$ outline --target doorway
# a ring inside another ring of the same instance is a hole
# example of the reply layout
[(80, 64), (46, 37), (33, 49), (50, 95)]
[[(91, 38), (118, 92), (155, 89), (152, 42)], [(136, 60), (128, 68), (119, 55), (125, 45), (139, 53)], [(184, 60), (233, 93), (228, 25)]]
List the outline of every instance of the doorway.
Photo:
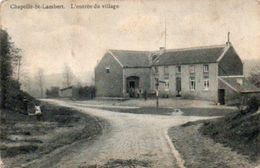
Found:
[(181, 96), (180, 92), (181, 94), (181, 77), (177, 77), (176, 80), (176, 93), (177, 91), (176, 97), (180, 97)]
[(136, 93), (139, 88), (139, 82), (140, 78), (136, 76), (129, 76), (131, 77), (127, 77), (126, 80), (127, 87), (126, 88), (127, 93), (129, 93), (129, 96), (132, 97), (136, 97), (136, 94), (138, 93)]
[(218, 102), (222, 105), (226, 104), (225, 103), (225, 89), (219, 89), (218, 92)]

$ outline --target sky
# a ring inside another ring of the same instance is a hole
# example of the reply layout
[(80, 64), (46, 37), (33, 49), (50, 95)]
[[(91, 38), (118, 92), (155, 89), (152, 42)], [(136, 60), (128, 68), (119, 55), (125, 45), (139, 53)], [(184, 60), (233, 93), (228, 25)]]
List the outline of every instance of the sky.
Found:
[[(101, 0), (97, 1), (93, 0), (60, 0), (56, 1), (44, 0), (8, 0), (1, 3), (1, 24), (2, 28), (6, 29), (18, 48), (23, 49), (23, 61), (29, 74), (34, 74), (39, 68), (43, 68), (46, 74), (58, 73), (63, 71), (65, 63), (71, 67), (72, 71), (80, 78), (84, 80), (84, 72), (93, 71), (97, 63), (108, 49), (147, 50), (155, 50), (164, 45), (164, 39), (165, 21), (167, 26), (166, 47), (169, 49), (224, 44), (227, 40), (227, 32), (230, 32), (230, 39), (237, 52), (243, 60), (260, 58), (260, 0), (160, 0)], [(63, 4), (66, 9), (11, 9), (11, 5), (25, 5), (28, 4), (32, 5), (39, 4), (50, 5), (54, 4), (59, 5)], [(106, 4), (114, 4), (119, 5), (119, 9), (70, 9), (71, 4), (83, 5)]]

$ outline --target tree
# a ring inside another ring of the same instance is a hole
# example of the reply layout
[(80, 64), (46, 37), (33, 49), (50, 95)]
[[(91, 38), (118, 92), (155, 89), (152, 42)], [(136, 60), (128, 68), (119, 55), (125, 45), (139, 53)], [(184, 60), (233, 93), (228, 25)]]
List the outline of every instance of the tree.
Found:
[(257, 66), (253, 68), (249, 75), (249, 79), (252, 83), (258, 87), (260, 87), (260, 66)]
[(64, 79), (64, 87), (68, 87), (71, 86), (73, 77), (73, 74), (70, 67), (66, 64), (64, 67), (63, 75)]
[(22, 87), (22, 91), (23, 90), (29, 93), (30, 95), (31, 91), (31, 79), (29, 75), (24, 75), (20, 82), (21, 82)]
[(41, 98), (43, 98), (44, 88), (44, 70), (41, 68), (39, 68), (36, 75), (36, 80), (39, 87), (40, 91)]
[(11, 91), (15, 92), (12, 89), (12, 84), (17, 83), (14, 88), (17, 89), (18, 89), (17, 92), (19, 91), (19, 83), (14, 81), (12, 78), (13, 72), (13, 62), (15, 57), (19, 55), (20, 55), (20, 49), (16, 48), (13, 42), (11, 42), (11, 39), (7, 32), (4, 30), (0, 29), (0, 74), (1, 88), (0, 86), (1, 100), (1, 106), (2, 108), (6, 108), (7, 107), (8, 95)]
[(13, 51), (12, 52), (15, 54), (12, 59), (13, 59), (12, 64), (13, 70), (13, 74), (17, 81), (20, 82), (21, 68), (23, 58), (22, 60), (22, 58), (21, 51), (23, 50), (16, 48), (11, 50)]

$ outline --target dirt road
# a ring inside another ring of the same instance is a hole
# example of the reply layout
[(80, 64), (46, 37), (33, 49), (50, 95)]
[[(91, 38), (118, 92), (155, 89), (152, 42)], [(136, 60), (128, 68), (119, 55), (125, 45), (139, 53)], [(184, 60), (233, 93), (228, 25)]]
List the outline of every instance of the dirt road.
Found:
[(57, 163), (55, 163), (54, 167), (69, 167), (67, 168), (76, 167), (101, 167), (110, 164), (121, 164), (125, 163), (132, 164), (136, 167), (160, 167), (164, 168), (173, 167), (183, 167), (183, 162), (178, 153), (170, 142), (167, 133), (168, 128), (172, 126), (182, 124), (186, 122), (201, 119), (206, 119), (206, 117), (178, 116), (167, 116), (153, 115), (133, 114), (121, 113), (89, 108), (80, 106), (79, 103), (75, 104), (72, 102), (65, 102), (58, 100), (48, 100), (49, 102), (58, 104), (64, 106), (71, 107), (86, 113), (106, 119), (110, 123), (110, 127), (96, 140), (90, 145), (87, 143), (81, 145), (80, 149), (74, 150), (66, 155)]

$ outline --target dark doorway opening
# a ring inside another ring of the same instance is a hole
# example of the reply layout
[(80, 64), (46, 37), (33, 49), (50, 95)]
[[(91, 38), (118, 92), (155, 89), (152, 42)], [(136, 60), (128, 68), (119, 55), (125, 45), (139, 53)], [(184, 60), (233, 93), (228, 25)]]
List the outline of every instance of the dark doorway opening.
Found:
[(181, 77), (177, 77), (176, 80), (176, 93), (177, 91), (176, 97), (180, 97), (181, 95)]
[(222, 105), (226, 104), (225, 103), (225, 89), (219, 89), (218, 92), (218, 102)]
[(129, 96), (132, 97), (138, 97), (140, 96), (139, 91), (139, 79), (140, 81), (139, 77), (135, 76), (129, 76), (131, 77), (127, 77), (126, 79), (127, 83), (126, 81), (127, 87), (127, 93), (129, 93)]
[(135, 88), (135, 86), (136, 82), (134, 81), (129, 81), (129, 88)]

